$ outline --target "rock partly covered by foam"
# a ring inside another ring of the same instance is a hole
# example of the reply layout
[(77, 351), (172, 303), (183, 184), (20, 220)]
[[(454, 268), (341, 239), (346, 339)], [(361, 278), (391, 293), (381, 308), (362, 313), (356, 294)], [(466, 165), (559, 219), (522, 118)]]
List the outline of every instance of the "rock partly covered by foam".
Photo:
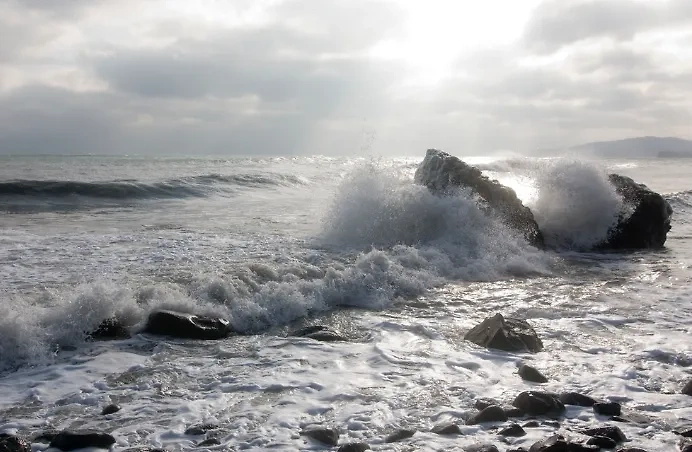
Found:
[(26, 441), (22, 439), (5, 433), (0, 433), (0, 452), (31, 452), (31, 447)]
[(212, 340), (225, 338), (232, 332), (228, 321), (224, 319), (200, 316), (196, 315), (163, 310), (151, 313), (147, 321), (144, 332), (152, 334), (169, 336), (190, 339), (195, 339)]
[(466, 333), (464, 339), (484, 347), (508, 351), (521, 351), (538, 352), (542, 350), (543, 346), (542, 342), (530, 324), (524, 320), (503, 317), (499, 312), (492, 317), (486, 319)]
[(49, 446), (64, 451), (69, 451), (77, 449), (90, 448), (96, 448), (107, 449), (116, 442), (112, 435), (103, 432), (93, 431), (62, 431), (55, 436), (51, 441)]
[(654, 192), (644, 185), (637, 183), (630, 178), (615, 174), (609, 174), (609, 179), (622, 199), (625, 206), (625, 211), (619, 219), (617, 224), (609, 231), (608, 238), (599, 248), (604, 249), (643, 249), (663, 247), (668, 232), (671, 228), (670, 222), (673, 211), (669, 203), (659, 194)]
[(429, 148), (423, 161), (416, 170), (415, 177), (415, 182), (426, 186), (434, 192), (443, 193), (448, 190), (457, 187), (468, 187), (488, 204), (490, 208), (499, 214), (506, 224), (522, 232), (529, 242), (537, 246), (543, 246), (544, 242), (543, 236), (530, 209), (523, 204), (512, 189), (484, 176), (480, 170), (465, 163), (456, 157), (442, 151)]

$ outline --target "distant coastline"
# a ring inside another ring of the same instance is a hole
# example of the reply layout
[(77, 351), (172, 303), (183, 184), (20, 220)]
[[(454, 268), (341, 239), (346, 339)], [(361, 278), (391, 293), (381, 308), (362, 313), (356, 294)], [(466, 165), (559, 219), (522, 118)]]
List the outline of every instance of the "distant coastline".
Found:
[(537, 151), (536, 155), (541, 156), (578, 155), (582, 157), (601, 158), (692, 158), (692, 140), (673, 137), (658, 137), (649, 136), (610, 141), (593, 142), (565, 148), (546, 149)]

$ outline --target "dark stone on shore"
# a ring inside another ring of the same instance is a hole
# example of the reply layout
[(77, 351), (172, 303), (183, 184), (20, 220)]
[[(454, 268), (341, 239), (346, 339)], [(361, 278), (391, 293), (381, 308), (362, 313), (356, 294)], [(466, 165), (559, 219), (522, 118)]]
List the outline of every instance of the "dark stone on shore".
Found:
[(363, 452), (370, 449), (370, 445), (366, 443), (354, 442), (353, 443), (349, 443), (341, 445), (336, 452)]
[(613, 449), (618, 445), (613, 439), (603, 436), (594, 436), (588, 439), (586, 443), (588, 445), (594, 445), (600, 448), (605, 449)]
[(538, 247), (544, 247), (544, 238), (530, 209), (524, 205), (513, 190), (483, 175), (480, 170), (443, 151), (429, 148), (423, 161), (418, 167), (414, 176), (415, 182), (429, 188), (432, 192), (444, 195), (459, 187), (468, 187), (484, 201), (489, 209), (498, 214), (504, 223), (522, 233), (529, 243)]
[(532, 420), (523, 424), (523, 427), (526, 428), (535, 428), (540, 427), (540, 422), (536, 420)]
[(208, 438), (203, 441), (199, 443), (198, 443), (196, 447), (214, 446), (222, 444), (221, 443), (221, 441), (217, 438)]
[(555, 435), (535, 443), (530, 447), (529, 452), (591, 452), (600, 450), (597, 446), (587, 445), (567, 441), (562, 435)]
[(8, 434), (2, 433), (0, 436), (0, 452), (31, 452), (31, 447), (29, 443), (22, 439)]
[(653, 422), (655, 418), (642, 414), (635, 412), (630, 411), (624, 414), (618, 416), (614, 416), (610, 417), (611, 421), (627, 423), (632, 423), (642, 425), (647, 425)]
[(505, 318), (499, 313), (486, 319), (466, 333), (464, 339), (484, 347), (508, 351), (521, 351), (538, 352), (542, 350), (543, 346), (542, 342), (530, 324), (524, 320), (509, 318)]
[(593, 405), (593, 411), (597, 414), (608, 416), (619, 416), (621, 413), (621, 405), (615, 402), (611, 402), (607, 403), (603, 402), (604, 403), (597, 403)]
[(464, 451), (465, 452), (499, 452), (499, 450), (495, 445), (489, 444), (476, 444), (478, 445), (473, 445), (467, 446), (463, 449)]
[(53, 438), (59, 434), (59, 431), (55, 430), (47, 430), (36, 435), (32, 438), (32, 442), (43, 443), (50, 443), (53, 439)]
[(687, 395), (692, 396), (692, 379), (682, 388), (681, 393)]
[(338, 429), (334, 428), (314, 427), (302, 431), (301, 434), (309, 437), (315, 440), (328, 445), (334, 446), (338, 445), (339, 435), (340, 435)]
[(664, 246), (668, 232), (671, 227), (670, 222), (673, 211), (670, 205), (663, 196), (652, 191), (643, 184), (639, 184), (630, 178), (615, 174), (609, 174), (609, 180), (614, 185), (617, 192), (622, 198), (628, 212), (621, 214), (616, 225), (609, 231), (607, 240), (596, 248), (603, 249), (643, 249), (660, 248)]
[(598, 402), (589, 396), (580, 393), (574, 392), (568, 392), (559, 394), (559, 399), (563, 404), (567, 405), (591, 407)]
[(121, 410), (120, 406), (116, 404), (110, 404), (103, 408), (102, 412), (100, 413), (103, 415), (107, 415), (115, 413)]
[(346, 341), (350, 340), (348, 338), (326, 326), (318, 325), (314, 325), (298, 329), (289, 334), (290, 336), (305, 337), (320, 341), (327, 342)]
[(565, 407), (559, 399), (557, 395), (552, 393), (533, 391), (525, 391), (518, 395), (513, 402), (513, 406), (517, 407), (529, 415), (533, 416), (544, 415), (558, 415), (565, 412)]
[(434, 433), (441, 435), (448, 435), (463, 434), (460, 428), (457, 424), (451, 423), (446, 424), (442, 424), (434, 426), (431, 431)]
[(536, 369), (528, 365), (521, 365), (518, 370), (518, 374), (523, 380), (538, 383), (545, 383), (549, 380), (541, 373)]
[(416, 430), (405, 429), (401, 429), (389, 435), (385, 439), (385, 443), (389, 443), (401, 441), (405, 439), (411, 438), (416, 432)]
[(499, 435), (504, 436), (518, 437), (525, 436), (527, 432), (519, 425), (514, 423), (504, 428), (498, 432)]
[(474, 403), (474, 408), (475, 408), (480, 411), (490, 406), (497, 405), (501, 405), (499, 401), (495, 400), (496, 399), (480, 398), (482, 399), (477, 399)]
[(592, 428), (581, 431), (585, 435), (593, 437), (598, 436), (603, 436), (611, 439), (617, 443), (628, 441), (625, 435), (617, 426), (604, 426), (602, 427)]
[(692, 438), (692, 427), (685, 427), (677, 430), (673, 430), (673, 433), (686, 438)]
[(516, 418), (523, 417), (527, 414), (524, 411), (518, 408), (514, 407), (503, 407), (504, 411), (508, 418)]
[(679, 445), (681, 452), (692, 452), (692, 441), (686, 438), (684, 438), (680, 440)]
[(218, 428), (218, 425), (212, 424), (200, 424), (202, 425), (197, 425), (187, 428), (184, 433), (187, 435), (196, 436), (203, 435), (207, 432)]
[(231, 333), (231, 329), (227, 320), (219, 318), (215, 318), (164, 310), (154, 312), (150, 314), (145, 327), (144, 332), (157, 335), (162, 335), (180, 338), (190, 339), (213, 340), (221, 339), (226, 337)]
[(88, 333), (88, 337), (93, 340), (111, 340), (126, 339), (131, 337), (130, 330), (116, 318), (110, 318), (102, 321), (100, 325), (92, 332)]
[(62, 431), (55, 436), (48, 446), (65, 451), (69, 451), (89, 447), (108, 449), (111, 445), (115, 443), (115, 438), (111, 435), (106, 433), (94, 431), (80, 431), (76, 432), (70, 431)]
[(504, 422), (508, 420), (507, 415), (502, 407), (495, 405), (491, 405), (484, 409), (467, 420), (466, 423), (468, 425), (472, 425), (481, 423), (492, 422)]

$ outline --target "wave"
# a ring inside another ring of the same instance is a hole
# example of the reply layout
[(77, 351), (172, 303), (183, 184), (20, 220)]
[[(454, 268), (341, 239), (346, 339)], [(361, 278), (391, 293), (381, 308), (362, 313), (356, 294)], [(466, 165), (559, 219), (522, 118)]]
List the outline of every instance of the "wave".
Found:
[(685, 191), (678, 192), (667, 194), (665, 196), (666, 200), (670, 203), (673, 208), (680, 208), (684, 209), (692, 207), (692, 190), (687, 190)]
[(152, 199), (179, 199), (195, 197), (205, 197), (216, 194), (233, 194), (239, 189), (300, 185), (305, 184), (306, 180), (298, 176), (273, 173), (256, 173), (252, 174), (208, 174), (183, 177), (154, 182), (145, 182), (134, 180), (94, 181), (96, 182), (65, 180), (16, 180), (0, 182), (0, 210), (23, 211), (35, 209), (68, 208), (91, 207), (98, 201), (113, 203)]
[(220, 316), (229, 319), (235, 332), (250, 334), (285, 325), (303, 317), (343, 307), (385, 309), (399, 300), (412, 299), (435, 287), (454, 281), (483, 281), (550, 273), (551, 257), (527, 244), (523, 237), (483, 211), (474, 196), (464, 191), (449, 197), (437, 197), (424, 187), (413, 184), (409, 175), (365, 163), (345, 177), (324, 217), (321, 232), (299, 255), (280, 256), (281, 264), (256, 261), (246, 262), (219, 275), (182, 276), (176, 283), (151, 282), (142, 286), (123, 282), (93, 282), (64, 293), (50, 293), (40, 300), (13, 299), (8, 305), (10, 313), (0, 318), (0, 368), (8, 369), (29, 362), (51, 362), (57, 347), (79, 346), (103, 319), (115, 317), (136, 332), (151, 311), (161, 308)]

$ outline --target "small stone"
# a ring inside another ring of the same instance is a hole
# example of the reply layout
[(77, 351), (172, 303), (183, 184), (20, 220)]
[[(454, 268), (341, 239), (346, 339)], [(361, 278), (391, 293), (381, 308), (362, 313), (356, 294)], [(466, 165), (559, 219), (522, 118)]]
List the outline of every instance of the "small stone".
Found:
[(214, 446), (222, 444), (218, 438), (209, 438), (205, 440), (199, 443), (198, 443), (196, 447)]
[(2, 433), (0, 436), (0, 452), (31, 452), (31, 447), (29, 443), (22, 439), (8, 434)]
[(334, 446), (338, 445), (339, 431), (335, 428), (311, 428), (303, 431), (302, 430), (302, 434), (309, 437), (314, 439), (322, 443)]
[(453, 423), (447, 424), (442, 424), (434, 426), (431, 431), (434, 433), (441, 435), (445, 435), (462, 434), (462, 431), (458, 425)]
[(589, 436), (604, 436), (609, 438), (618, 443), (627, 441), (627, 439), (623, 432), (616, 426), (604, 426), (602, 427), (592, 428), (582, 431), (583, 434)]
[(212, 424), (202, 424), (200, 425), (192, 426), (186, 429), (185, 432), (186, 435), (196, 436), (203, 435), (207, 432), (211, 430), (218, 428), (218, 425)]
[(477, 399), (474, 403), (474, 408), (475, 408), (480, 411), (490, 406), (495, 405), (499, 406), (500, 402), (494, 399), (480, 398), (482, 399)]
[(559, 399), (563, 404), (568, 405), (579, 406), (592, 407), (598, 401), (588, 396), (580, 393), (574, 392), (568, 392), (559, 394)]
[(593, 436), (585, 443), (588, 445), (594, 445), (604, 449), (613, 449), (618, 445), (613, 439), (603, 436)]
[(506, 427), (501, 430), (498, 434), (502, 436), (520, 437), (526, 435), (526, 431), (519, 425), (514, 423)]
[(121, 410), (120, 406), (116, 404), (111, 404), (105, 407), (104, 407), (101, 413), (103, 415), (107, 415), (115, 413)]
[(539, 421), (535, 420), (530, 420), (532, 421), (529, 421), (524, 424), (523, 425), (524, 428), (535, 428), (540, 427), (540, 425)]
[(536, 416), (550, 414), (561, 414), (565, 411), (565, 407), (555, 394), (545, 392), (531, 391), (526, 391), (519, 394), (512, 403), (512, 405), (520, 409), (529, 415)]
[(398, 442), (411, 437), (416, 433), (416, 430), (401, 429), (389, 435), (385, 439), (386, 443)]
[(621, 413), (621, 404), (614, 402), (607, 403), (597, 403), (593, 405), (593, 411), (598, 414), (606, 416), (619, 416)]
[(518, 370), (518, 374), (523, 380), (538, 383), (544, 383), (548, 382), (548, 379), (536, 369), (528, 365), (521, 365)]
[(565, 438), (560, 435), (554, 435), (550, 437), (535, 443), (530, 447), (529, 452), (591, 452), (600, 450), (597, 446), (586, 445), (568, 442)]
[(506, 318), (499, 313), (486, 319), (466, 333), (464, 339), (484, 347), (513, 352), (522, 351), (527, 351), (535, 353), (540, 351), (544, 348), (542, 342), (530, 324), (524, 320), (520, 319)]
[(508, 420), (508, 418), (504, 410), (500, 406), (494, 405), (486, 408), (481, 411), (467, 420), (466, 425), (472, 425), (481, 423), (492, 422), (504, 422)]
[(478, 444), (476, 445), (467, 446), (463, 449), (464, 451), (465, 452), (499, 452), (499, 450), (495, 445), (489, 444)]
[(370, 449), (370, 446), (366, 443), (361, 443), (356, 442), (352, 443), (349, 443), (341, 445), (336, 452), (363, 452)]
[(67, 431), (62, 431), (55, 436), (48, 446), (65, 451), (69, 451), (89, 447), (108, 449), (115, 442), (115, 438), (112, 435), (101, 432), (93, 431), (81, 431), (77, 432)]
[(681, 393), (687, 395), (692, 396), (692, 379), (688, 381), (686, 385), (682, 388)]

